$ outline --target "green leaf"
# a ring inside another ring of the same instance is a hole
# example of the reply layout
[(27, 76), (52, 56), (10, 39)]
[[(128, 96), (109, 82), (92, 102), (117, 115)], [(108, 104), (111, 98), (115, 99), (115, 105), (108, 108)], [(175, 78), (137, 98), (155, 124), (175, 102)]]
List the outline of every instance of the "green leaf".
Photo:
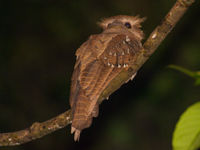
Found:
[(199, 102), (195, 104), (194, 104), (187, 109), (181, 116), (177, 124), (176, 125), (175, 132), (174, 130), (172, 142), (173, 150), (195, 150), (198, 148), (200, 148), (200, 102)]
[(182, 67), (174, 65), (169, 65), (168, 68), (174, 69), (179, 71), (191, 77), (195, 78), (195, 72), (194, 72)]
[(195, 74), (196, 78), (199, 78), (200, 80), (200, 71), (197, 71)]
[(200, 78), (195, 81), (195, 85), (198, 85), (196, 86), (200, 85)]
[(195, 72), (182, 67), (174, 65), (169, 65), (168, 68), (174, 69), (179, 71), (195, 79), (195, 85), (198, 85), (196, 86), (200, 85), (200, 71), (197, 71)]

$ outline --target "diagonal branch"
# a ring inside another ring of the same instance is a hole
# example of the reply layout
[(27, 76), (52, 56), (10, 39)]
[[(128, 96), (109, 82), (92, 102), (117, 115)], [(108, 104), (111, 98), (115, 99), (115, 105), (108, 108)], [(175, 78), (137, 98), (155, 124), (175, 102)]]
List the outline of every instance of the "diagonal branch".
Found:
[[(169, 12), (165, 17), (161, 24), (157, 26), (143, 45), (144, 48), (140, 54), (138, 55), (137, 64), (133, 64), (128, 70), (129, 71), (124, 71), (122, 72), (114, 79), (112, 81), (105, 90), (104, 90), (99, 99), (99, 102), (101, 102), (107, 97), (110, 95), (129, 79), (136, 72), (140, 69), (140, 68), (148, 59), (155, 51), (168, 34), (173, 28), (183, 15), (192, 4), (196, 0), (177, 0), (176, 2)], [(0, 133), (0, 146), (11, 146), (20, 145), (36, 139), (40, 138), (57, 130), (66, 126), (71, 123), (71, 111), (69, 110), (47, 121), (40, 123), (37, 122), (33, 124), (33, 125), (26, 129), (14, 132), (4, 133)]]
[(42, 137), (64, 127), (71, 123), (71, 111), (69, 110), (51, 119), (41, 123), (37, 122), (33, 123), (30, 127), (19, 131), (6, 133), (1, 133), (0, 136), (0, 146), (11, 146), (20, 145), (28, 142)]

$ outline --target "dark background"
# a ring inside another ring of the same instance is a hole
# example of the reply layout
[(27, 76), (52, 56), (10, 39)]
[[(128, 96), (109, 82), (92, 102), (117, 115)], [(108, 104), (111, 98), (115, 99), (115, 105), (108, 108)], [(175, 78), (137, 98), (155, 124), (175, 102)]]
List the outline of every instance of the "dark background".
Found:
[[(158, 0), (154, 1), (146, 0), (103, 0), (99, 1), (89, 0), (48, 0), (44, 1), (34, 0), (25, 1), (21, 0), (16, 1), (6, 0), (1, 0), (0, 3), (0, 132), (6, 132), (19, 130), (27, 127), (37, 121), (41, 122), (49, 119), (69, 109), (69, 94), (70, 80), (75, 60), (75, 51), (91, 34), (100, 33), (101, 29), (95, 23), (102, 18), (121, 14), (132, 15), (139, 15), (148, 19), (143, 24), (143, 29), (147, 38), (150, 33), (159, 23), (175, 2), (175, 0), (168, 1)], [(80, 142), (75, 144), (73, 137), (70, 133), (70, 126), (55, 132), (42, 138), (20, 146), (7, 148), (0, 148), (0, 150), (23, 150), (27, 149), (32, 150), (65, 150), (69, 149), (94, 150), (131, 150), (135, 149), (142, 150), (167, 150), (171, 149), (171, 142), (173, 130), (180, 115), (187, 107), (200, 99), (200, 87), (194, 86), (192, 79), (178, 72), (166, 68), (167, 65), (172, 64), (180, 65), (193, 70), (200, 70), (200, 18), (199, 0), (193, 5), (166, 39), (159, 47), (156, 52), (140, 70), (134, 80), (123, 86), (110, 97), (109, 101), (104, 101), (100, 108), (100, 113), (98, 118), (94, 119), (92, 126), (82, 132)]]

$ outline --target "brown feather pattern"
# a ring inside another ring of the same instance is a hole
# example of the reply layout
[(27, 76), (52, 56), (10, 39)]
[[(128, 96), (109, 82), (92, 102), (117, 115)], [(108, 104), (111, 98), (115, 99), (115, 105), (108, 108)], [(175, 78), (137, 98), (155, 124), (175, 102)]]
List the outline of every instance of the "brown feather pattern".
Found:
[[(109, 19), (102, 23), (105, 27), (107, 21), (110, 23), (114, 22), (112, 27), (105, 29), (101, 34), (93, 35), (77, 50), (76, 54), (77, 58), (72, 77), (71, 86), (70, 101), (70, 105), (72, 109), (72, 133), (75, 132), (74, 139), (79, 140), (80, 133), (84, 128), (88, 128), (92, 122), (92, 118), (98, 116), (98, 111), (99, 107), (98, 100), (99, 96), (112, 80), (114, 78), (124, 69), (128, 69), (129, 65), (134, 62), (136, 55), (142, 48), (141, 40), (143, 37), (143, 32), (139, 29), (142, 19), (137, 17), (123, 16), (116, 16)], [(136, 24), (132, 26), (132, 30), (128, 30), (124, 25), (124, 21), (134, 23)]]

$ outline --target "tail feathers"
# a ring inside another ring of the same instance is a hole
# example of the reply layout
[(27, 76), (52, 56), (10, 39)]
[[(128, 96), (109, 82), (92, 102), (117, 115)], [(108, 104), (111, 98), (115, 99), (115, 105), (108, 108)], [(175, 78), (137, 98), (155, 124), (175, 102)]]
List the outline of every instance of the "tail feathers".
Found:
[[(93, 101), (88, 98), (85, 94), (83, 90), (80, 90), (78, 95), (77, 98), (77, 99), (72, 107), (72, 118), (71, 133), (74, 133), (74, 140), (77, 141), (79, 140), (81, 131), (86, 128), (90, 127), (92, 123), (93, 117), (97, 117), (98, 115), (98, 103), (94, 103), (94, 99)], [(93, 102), (94, 104), (94, 106), (92, 106)]]
[(79, 141), (80, 137), (81, 130), (79, 130), (73, 127), (71, 127), (71, 134), (75, 133), (74, 134), (74, 141)]
[(87, 120), (79, 119), (81, 120), (76, 120), (72, 121), (71, 130), (71, 134), (75, 133), (74, 134), (74, 141), (79, 141), (81, 131), (86, 128), (87, 128), (91, 125), (92, 121), (92, 118), (88, 118)]
[(73, 119), (71, 129), (71, 134), (75, 133), (74, 134), (74, 141), (79, 141), (81, 131), (86, 128), (90, 127), (92, 123), (93, 117), (97, 117), (98, 115), (98, 106), (97, 104), (92, 112), (91, 116), (89, 118), (88, 116), (86, 120), (85, 117), (82, 116), (81, 118), (77, 118), (79, 117), (75, 115), (76, 117), (76, 119)]

